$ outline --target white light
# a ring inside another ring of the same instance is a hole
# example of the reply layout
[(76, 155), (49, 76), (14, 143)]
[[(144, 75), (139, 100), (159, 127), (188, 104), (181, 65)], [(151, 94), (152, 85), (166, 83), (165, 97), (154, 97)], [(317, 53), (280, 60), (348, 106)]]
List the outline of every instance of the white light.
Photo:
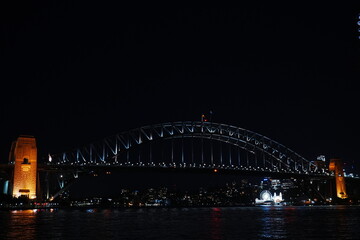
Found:
[(269, 191), (265, 190), (266, 191), (261, 192), (260, 196), (261, 200), (267, 201), (271, 200), (271, 193)]

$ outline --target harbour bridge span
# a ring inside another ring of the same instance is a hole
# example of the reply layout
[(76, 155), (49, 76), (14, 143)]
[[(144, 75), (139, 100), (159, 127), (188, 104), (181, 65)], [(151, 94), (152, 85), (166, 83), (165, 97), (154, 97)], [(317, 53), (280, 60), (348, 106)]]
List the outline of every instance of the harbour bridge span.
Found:
[[(254, 171), (260, 171), (266, 173), (285, 173), (305, 175), (330, 175), (326, 168), (321, 168), (313, 161), (309, 161), (299, 154), (274, 140), (255, 132), (231, 125), (212, 122), (198, 121), (180, 121), (144, 126), (120, 133), (72, 150), (58, 154), (50, 154), (46, 165), (50, 167), (112, 167), (153, 168), (192, 168), (201, 169), (205, 168)], [(135, 157), (130, 150), (139, 149), (139, 146), (147, 146), (146, 157)], [(166, 148), (166, 153), (162, 150), (161, 158), (155, 152), (159, 148)], [(161, 147), (151, 147), (161, 142)]]

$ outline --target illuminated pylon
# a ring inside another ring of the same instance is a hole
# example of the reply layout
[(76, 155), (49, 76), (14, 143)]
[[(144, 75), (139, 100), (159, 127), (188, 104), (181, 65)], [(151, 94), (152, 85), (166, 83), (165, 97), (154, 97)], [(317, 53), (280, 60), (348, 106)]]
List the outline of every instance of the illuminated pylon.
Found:
[(341, 159), (330, 159), (329, 169), (330, 171), (334, 171), (335, 173), (336, 186), (337, 196), (338, 197), (342, 199), (348, 198), (347, 194), (346, 193), (346, 188), (344, 175), (343, 168), (343, 163)]
[(37, 169), (37, 150), (35, 138), (31, 136), (20, 136), (17, 140), (13, 145), (10, 155), (11, 155), (15, 163), (14, 169), (13, 186), (13, 197), (17, 197), (24, 196), (30, 199), (36, 199), (36, 191)]

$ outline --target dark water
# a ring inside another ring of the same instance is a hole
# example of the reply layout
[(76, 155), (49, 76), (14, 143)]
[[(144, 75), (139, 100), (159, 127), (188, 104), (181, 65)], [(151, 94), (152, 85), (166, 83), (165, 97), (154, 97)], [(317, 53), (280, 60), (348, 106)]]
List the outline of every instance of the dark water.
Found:
[(55, 210), (46, 210), (0, 211), (0, 239), (142, 239), (167, 239), (171, 240), (178, 239), (360, 239), (360, 206), (314, 206), (312, 207), (248, 207), (226, 208), (181, 208), (123, 209)]

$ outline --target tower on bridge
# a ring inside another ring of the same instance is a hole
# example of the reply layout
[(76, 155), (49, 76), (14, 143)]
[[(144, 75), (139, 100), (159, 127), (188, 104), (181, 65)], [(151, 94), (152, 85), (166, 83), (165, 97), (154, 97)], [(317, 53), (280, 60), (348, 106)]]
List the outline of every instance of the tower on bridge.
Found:
[(21, 135), (17, 140), (13, 142), (10, 153), (10, 156), (9, 160), (15, 164), (14, 168), (13, 183), (13, 189), (12, 193), (13, 197), (27, 196), (30, 199), (36, 199), (37, 173), (37, 152), (36, 141), (33, 136), (27, 136)]
[(346, 188), (344, 174), (343, 167), (343, 163), (341, 159), (330, 159), (329, 169), (330, 171), (334, 171), (335, 173), (336, 186), (337, 196), (338, 197), (342, 199), (346, 199), (348, 197), (346, 192)]

